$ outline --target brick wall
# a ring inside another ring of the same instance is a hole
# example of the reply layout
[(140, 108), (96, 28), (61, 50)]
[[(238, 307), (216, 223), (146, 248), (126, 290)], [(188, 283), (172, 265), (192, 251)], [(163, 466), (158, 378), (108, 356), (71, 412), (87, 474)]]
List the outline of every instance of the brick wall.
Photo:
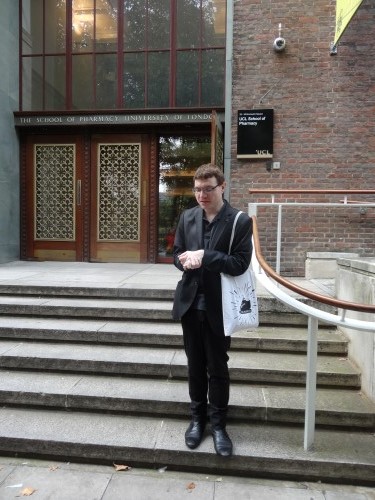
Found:
[[(312, 0), (308, 2), (297, 0), (234, 0), (233, 107), (231, 201), (234, 206), (246, 210), (248, 202), (270, 200), (262, 195), (249, 195), (248, 188), (375, 189), (375, 4), (373, 0), (364, 0), (339, 43), (337, 56), (330, 55), (330, 44), (333, 40), (335, 25), (335, 0)], [(287, 275), (303, 275), (306, 251), (354, 251), (364, 256), (375, 256), (375, 208), (362, 215), (357, 207), (332, 209), (289, 208), (285, 211), (283, 229), (282, 274)], [(282, 169), (268, 171), (265, 160), (236, 160), (237, 109), (274, 108), (274, 161), (280, 161)], [(264, 255), (271, 265), (275, 265), (276, 209), (261, 209), (259, 216), (259, 224)], [(278, 35), (278, 24), (282, 22), (282, 35), (287, 41), (286, 51), (279, 53), (273, 51), (273, 41)], [(344, 195), (335, 195), (334, 201), (342, 200)], [(363, 200), (375, 202), (375, 198), (363, 197)], [(330, 199), (319, 195), (319, 201)], [(317, 200), (316, 196), (309, 196), (310, 201)], [(277, 199), (286, 200), (279, 195)]]

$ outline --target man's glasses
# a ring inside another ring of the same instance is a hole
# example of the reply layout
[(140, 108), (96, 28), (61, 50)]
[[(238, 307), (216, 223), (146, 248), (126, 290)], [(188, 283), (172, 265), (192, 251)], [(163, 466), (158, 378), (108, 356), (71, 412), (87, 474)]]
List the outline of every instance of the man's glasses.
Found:
[(215, 190), (219, 185), (219, 184), (213, 187), (207, 187), (203, 188), (193, 187), (192, 190), (194, 194), (200, 194), (198, 193), (208, 194)]

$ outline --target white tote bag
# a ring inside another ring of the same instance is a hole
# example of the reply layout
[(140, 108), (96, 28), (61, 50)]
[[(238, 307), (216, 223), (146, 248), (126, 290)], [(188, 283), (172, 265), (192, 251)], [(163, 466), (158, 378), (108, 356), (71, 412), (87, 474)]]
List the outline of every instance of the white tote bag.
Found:
[[(255, 276), (250, 266), (242, 275), (236, 276), (221, 273), (222, 299), (223, 319), (225, 336), (229, 336), (238, 331), (248, 328), (254, 328), (259, 326), (258, 304), (255, 289)], [(236, 216), (233, 225), (228, 254), (230, 254), (233, 240), (235, 232), (235, 228), (238, 218), (242, 212), (240, 211)]]

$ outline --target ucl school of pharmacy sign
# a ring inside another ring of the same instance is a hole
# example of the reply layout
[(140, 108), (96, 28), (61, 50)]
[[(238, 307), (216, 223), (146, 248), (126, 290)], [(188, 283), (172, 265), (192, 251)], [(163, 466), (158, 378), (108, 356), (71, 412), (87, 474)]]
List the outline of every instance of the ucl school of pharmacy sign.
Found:
[(79, 126), (98, 125), (128, 125), (132, 124), (137, 125), (143, 124), (188, 123), (205, 123), (211, 121), (211, 113), (207, 112), (201, 112), (193, 113), (157, 113), (135, 114), (89, 114), (85, 115), (79, 114), (50, 115), (39, 116), (27, 114), (15, 113), (15, 125), (23, 127), (28, 126), (68, 126), (75, 125)]
[(238, 111), (237, 151), (237, 159), (265, 159), (273, 157), (273, 109), (260, 109), (258, 110), (242, 110)]

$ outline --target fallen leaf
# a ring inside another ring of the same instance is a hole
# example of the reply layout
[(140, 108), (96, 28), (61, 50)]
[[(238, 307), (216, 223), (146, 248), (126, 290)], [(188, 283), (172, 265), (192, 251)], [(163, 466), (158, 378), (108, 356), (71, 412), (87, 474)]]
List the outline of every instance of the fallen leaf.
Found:
[(194, 482), (192, 482), (188, 484), (186, 489), (188, 490), (192, 490), (196, 488), (196, 486)]
[(21, 496), (29, 496), (33, 495), (33, 493), (37, 491), (37, 490), (31, 487), (25, 487), (21, 492)]
[(113, 465), (114, 465), (116, 471), (128, 471), (132, 469), (131, 467), (127, 465), (117, 464), (114, 463)]
[(59, 469), (59, 466), (55, 465), (51, 465), (50, 467), (49, 465), (49, 471), (55, 471)]

